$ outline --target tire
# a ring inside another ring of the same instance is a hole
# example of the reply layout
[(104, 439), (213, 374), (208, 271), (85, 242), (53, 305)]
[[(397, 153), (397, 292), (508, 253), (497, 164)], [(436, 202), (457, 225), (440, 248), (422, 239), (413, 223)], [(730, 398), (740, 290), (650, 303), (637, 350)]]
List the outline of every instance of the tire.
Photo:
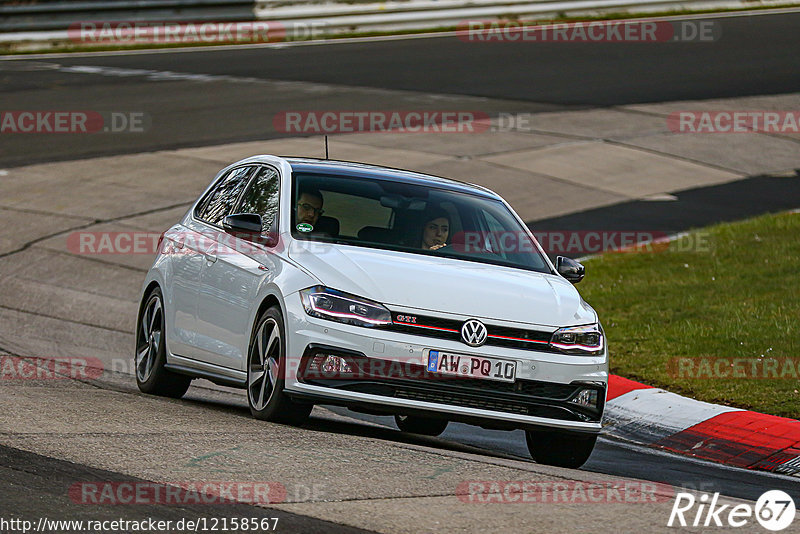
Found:
[(248, 351), (247, 372), (247, 397), (251, 413), (256, 419), (280, 423), (298, 425), (303, 423), (308, 417), (314, 404), (298, 403), (291, 400), (284, 392), (285, 381), (284, 372), (286, 359), (285, 330), (283, 318), (279, 308), (275, 306), (265, 311), (256, 322)]
[(181, 398), (189, 388), (192, 378), (171, 372), (164, 368), (166, 361), (166, 344), (163, 296), (159, 288), (155, 288), (146, 296), (137, 321), (136, 336), (136, 346), (134, 358), (136, 379), (140, 392), (173, 398)]
[(555, 466), (571, 468), (579, 468), (588, 460), (594, 448), (597, 438), (596, 434), (589, 435), (580, 433), (526, 430), (526, 440), (529, 451), (534, 460), (538, 463)]
[(443, 433), (448, 425), (448, 421), (443, 419), (425, 418), (424, 417), (395, 415), (395, 421), (399, 429), (404, 432), (432, 436), (437, 436)]

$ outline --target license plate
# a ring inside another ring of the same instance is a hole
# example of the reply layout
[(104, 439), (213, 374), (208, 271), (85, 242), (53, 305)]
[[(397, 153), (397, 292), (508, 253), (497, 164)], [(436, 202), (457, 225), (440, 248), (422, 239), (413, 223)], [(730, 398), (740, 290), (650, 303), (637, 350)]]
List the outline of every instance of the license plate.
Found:
[(448, 375), (508, 382), (514, 382), (516, 373), (516, 362), (497, 358), (458, 354), (429, 349), (427, 371)]

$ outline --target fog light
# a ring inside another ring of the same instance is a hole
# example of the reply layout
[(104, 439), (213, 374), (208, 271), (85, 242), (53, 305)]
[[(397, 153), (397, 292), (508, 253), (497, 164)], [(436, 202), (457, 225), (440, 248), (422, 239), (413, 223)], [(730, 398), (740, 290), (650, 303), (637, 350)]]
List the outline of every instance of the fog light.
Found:
[(576, 397), (573, 398), (570, 402), (580, 406), (592, 409), (596, 409), (598, 400), (598, 391), (595, 389), (582, 389)]
[(327, 355), (325, 359), (322, 363), (321, 368), (323, 373), (335, 373), (337, 372), (352, 373), (353, 370), (349, 363), (342, 357), (334, 355)]
[(338, 377), (343, 373), (353, 373), (353, 367), (348, 363), (346, 359), (340, 356), (328, 354), (317, 354), (309, 362), (307, 368), (307, 372), (313, 373), (318, 376), (323, 375), (329, 377)]
[(306, 370), (309, 371), (319, 371), (323, 362), (326, 359), (325, 355), (317, 354), (309, 361)]

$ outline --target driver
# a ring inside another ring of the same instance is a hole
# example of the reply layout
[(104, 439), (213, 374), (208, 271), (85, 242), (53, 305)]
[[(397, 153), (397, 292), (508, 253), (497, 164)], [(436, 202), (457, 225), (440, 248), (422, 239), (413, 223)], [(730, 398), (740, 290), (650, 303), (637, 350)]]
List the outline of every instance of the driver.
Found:
[(305, 223), (315, 227), (319, 218), (323, 213), (323, 198), (321, 193), (316, 189), (306, 188), (300, 190), (296, 206), (296, 224)]
[(450, 228), (450, 216), (444, 209), (436, 209), (426, 213), (425, 218), (425, 222), (422, 230), (421, 243), (422, 250), (436, 250), (447, 245)]

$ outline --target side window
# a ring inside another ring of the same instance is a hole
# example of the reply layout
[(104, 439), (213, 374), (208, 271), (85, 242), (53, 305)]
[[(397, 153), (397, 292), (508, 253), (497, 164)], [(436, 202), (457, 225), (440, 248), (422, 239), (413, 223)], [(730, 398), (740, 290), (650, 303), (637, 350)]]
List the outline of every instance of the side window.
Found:
[(275, 169), (268, 167), (260, 167), (247, 190), (237, 211), (241, 213), (253, 213), (261, 215), (263, 224), (262, 231), (266, 233), (273, 229), (277, 229), (277, 218), (279, 203), (279, 176)]
[(208, 223), (219, 226), (224, 218), (230, 214), (237, 200), (247, 183), (249, 177), (253, 171), (254, 167), (247, 166), (234, 169), (228, 173), (201, 203), (196, 210), (196, 216), (200, 219)]

